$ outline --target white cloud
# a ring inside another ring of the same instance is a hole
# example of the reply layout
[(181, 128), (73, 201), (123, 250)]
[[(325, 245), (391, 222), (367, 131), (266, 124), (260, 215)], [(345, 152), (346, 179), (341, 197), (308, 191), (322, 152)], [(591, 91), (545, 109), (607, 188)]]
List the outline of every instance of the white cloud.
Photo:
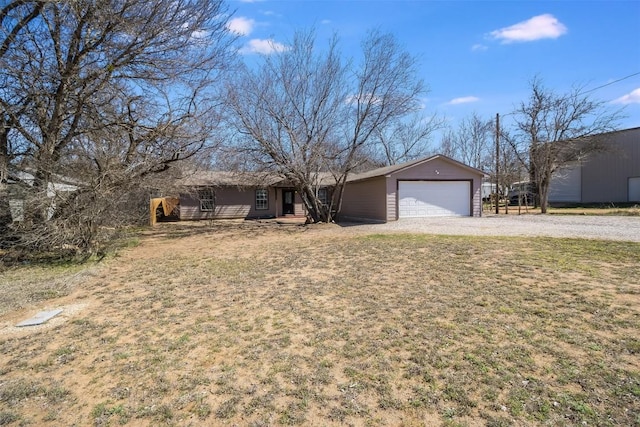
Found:
[(474, 96), (466, 96), (468, 97), (464, 97), (454, 98), (446, 104), (450, 105), (454, 105), (470, 103), (476, 102), (480, 100), (480, 99)]
[(425, 109), (427, 108), (427, 104), (432, 101), (428, 98), (426, 97), (422, 97), (420, 101), (420, 109), (424, 110)]
[(243, 17), (237, 17), (239, 18), (234, 18), (230, 20), (227, 24), (227, 28), (232, 32), (237, 34), (243, 36), (249, 35), (253, 30), (255, 24), (255, 20)]
[(494, 39), (502, 40), (502, 43), (523, 42), (533, 41), (548, 38), (555, 39), (567, 33), (567, 27), (551, 14), (544, 14), (533, 17), (526, 21), (521, 22), (511, 26), (492, 31), (489, 35)]
[(328, 19), (324, 19), (320, 22), (322, 25), (326, 25), (331, 24), (332, 21)]
[(488, 50), (488, 46), (481, 44), (474, 44), (471, 49), (473, 51), (484, 51)]
[(251, 53), (270, 54), (276, 52), (280, 52), (284, 51), (288, 49), (288, 47), (271, 39), (252, 39), (239, 51), (242, 53)]
[(376, 105), (380, 105), (382, 102), (382, 98), (378, 97), (375, 97), (370, 93), (359, 95), (348, 95), (345, 101), (348, 104), (357, 104), (359, 100), (363, 103), (370, 103)]
[(210, 32), (206, 30), (197, 30), (193, 32), (192, 31), (191, 38), (194, 39), (199, 40), (206, 39), (210, 34)]
[(615, 99), (612, 103), (619, 104), (640, 104), (640, 88), (638, 88), (619, 98)]

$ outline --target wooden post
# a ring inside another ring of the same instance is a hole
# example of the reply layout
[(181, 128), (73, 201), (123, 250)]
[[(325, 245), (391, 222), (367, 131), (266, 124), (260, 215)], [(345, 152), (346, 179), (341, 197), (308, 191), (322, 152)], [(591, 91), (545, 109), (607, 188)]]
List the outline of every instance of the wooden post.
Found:
[(498, 193), (499, 185), (499, 158), (500, 154), (499, 145), (500, 130), (499, 119), (499, 112), (496, 115), (496, 156), (495, 173), (495, 177), (496, 189), (495, 187), (496, 198), (495, 196), (496, 202), (495, 213), (499, 215), (499, 191)]

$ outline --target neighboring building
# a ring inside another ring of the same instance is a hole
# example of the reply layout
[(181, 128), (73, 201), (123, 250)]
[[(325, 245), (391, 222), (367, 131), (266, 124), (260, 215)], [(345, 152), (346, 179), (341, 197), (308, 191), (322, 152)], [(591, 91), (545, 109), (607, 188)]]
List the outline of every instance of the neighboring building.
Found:
[(509, 193), (509, 188), (498, 187), (495, 182), (492, 182), (489, 180), (494, 178), (484, 177), (481, 189), (482, 199), (485, 202), (490, 202), (492, 195), (498, 194), (501, 196), (505, 196)]
[(640, 127), (607, 133), (605, 150), (592, 153), (582, 162), (565, 167), (557, 171), (552, 178), (549, 193), (549, 202), (553, 204), (627, 203), (640, 202)]
[[(9, 204), (13, 222), (20, 222), (24, 221), (24, 205), (27, 194), (34, 185), (35, 178), (31, 173), (19, 171), (10, 175), (8, 181)], [(47, 190), (47, 196), (49, 205), (48, 210), (48, 219), (52, 217), (55, 211), (55, 197), (63, 197), (68, 193), (76, 191), (78, 187), (70, 182), (70, 180), (62, 177), (55, 177), (56, 181), (48, 183)]]
[[(482, 211), (481, 204), (481, 182), (485, 173), (443, 156), (437, 155), (431, 157), (393, 166), (381, 168), (351, 176), (346, 183), (339, 217), (344, 218), (380, 221), (393, 221), (401, 218), (435, 216), (480, 216)], [(246, 218), (272, 218), (290, 216), (302, 217), (307, 214), (302, 199), (290, 183), (272, 174), (216, 172), (200, 172), (181, 180), (180, 185), (186, 190), (179, 195), (179, 220), (188, 220)], [(330, 198), (336, 182), (328, 175), (319, 177), (319, 198), (326, 201)]]

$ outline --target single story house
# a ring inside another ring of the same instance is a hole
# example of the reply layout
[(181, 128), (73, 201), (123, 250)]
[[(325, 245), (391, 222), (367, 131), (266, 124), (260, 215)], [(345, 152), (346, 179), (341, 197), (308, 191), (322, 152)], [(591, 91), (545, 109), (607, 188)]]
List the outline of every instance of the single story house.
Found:
[[(291, 185), (280, 177), (273, 174), (263, 173), (239, 173), (212, 171), (198, 172), (182, 180), (180, 184), (185, 190), (179, 194), (179, 220), (228, 219), (242, 218), (249, 219), (287, 217), (303, 217), (307, 215), (301, 197)], [(329, 182), (322, 190), (320, 196), (328, 197), (328, 192), (331, 186)]]
[[(374, 221), (393, 221), (403, 218), (435, 216), (481, 216), (482, 210), (481, 188), (483, 172), (442, 155), (436, 155), (430, 157), (396, 165), (380, 168), (350, 176), (345, 185), (340, 218)], [(179, 220), (273, 218), (291, 216), (305, 217), (306, 212), (302, 199), (293, 186), (285, 180), (272, 174), (217, 172), (197, 172), (183, 179), (179, 185), (185, 189), (179, 196)], [(320, 200), (329, 200), (336, 182), (328, 175), (320, 177), (318, 193)]]
[(604, 134), (604, 149), (590, 154), (582, 161), (559, 169), (552, 178), (549, 190), (549, 203), (554, 204), (630, 203), (640, 202), (640, 127), (628, 129)]

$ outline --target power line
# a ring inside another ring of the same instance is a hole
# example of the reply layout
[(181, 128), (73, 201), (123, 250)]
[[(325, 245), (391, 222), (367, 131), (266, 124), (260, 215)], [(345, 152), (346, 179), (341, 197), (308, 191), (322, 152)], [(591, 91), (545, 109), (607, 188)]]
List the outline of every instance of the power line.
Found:
[[(614, 84), (619, 82), (630, 78), (635, 76), (640, 75), (640, 72), (636, 72), (616, 80), (610, 82), (600, 86), (594, 88), (583, 92), (580, 92), (580, 95), (586, 94)], [(503, 117), (518, 114), (515, 112), (510, 112), (512, 113), (501, 114)]]
[(640, 74), (640, 72), (637, 72), (621, 78), (605, 84), (589, 90), (581, 93), (584, 94), (589, 93), (608, 86), (619, 82), (635, 76)]

